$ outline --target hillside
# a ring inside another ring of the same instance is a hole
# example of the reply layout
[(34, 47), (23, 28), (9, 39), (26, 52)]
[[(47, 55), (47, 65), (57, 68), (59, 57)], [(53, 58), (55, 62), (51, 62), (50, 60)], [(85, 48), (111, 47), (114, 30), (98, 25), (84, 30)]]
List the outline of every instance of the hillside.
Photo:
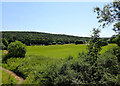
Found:
[(84, 42), (89, 40), (89, 37), (81, 37), (69, 35), (59, 34), (44, 33), (42, 32), (32, 32), (18, 31), (3, 31), (2, 33), (2, 37), (8, 40), (9, 43), (14, 42), (12, 41), (18, 40), (27, 45), (38, 45), (45, 44), (43, 45), (58, 44), (63, 44), (74, 43), (78, 40), (82, 40)]

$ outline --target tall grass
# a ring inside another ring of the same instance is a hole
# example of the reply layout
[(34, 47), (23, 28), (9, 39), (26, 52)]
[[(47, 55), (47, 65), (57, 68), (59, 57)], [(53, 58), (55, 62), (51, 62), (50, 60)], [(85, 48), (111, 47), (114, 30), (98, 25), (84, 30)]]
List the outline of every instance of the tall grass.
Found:
[(7, 84), (11, 85), (15, 85), (18, 81), (19, 80), (15, 79), (15, 77), (10, 74), (9, 73), (5, 71), (0, 69), (1, 72), (2, 70), (2, 76), (1, 75), (0, 77), (2, 77), (2, 82), (1, 84), (7, 85)]

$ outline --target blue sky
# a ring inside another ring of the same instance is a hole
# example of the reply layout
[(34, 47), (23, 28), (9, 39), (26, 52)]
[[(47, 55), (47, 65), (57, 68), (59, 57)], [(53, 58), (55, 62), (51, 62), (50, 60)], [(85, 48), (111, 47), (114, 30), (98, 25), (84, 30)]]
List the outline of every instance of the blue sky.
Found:
[[(90, 32), (94, 27), (98, 27), (97, 18), (96, 20), (96, 15), (93, 11), (93, 8), (97, 6), (103, 7), (107, 2), (106, 3), (104, 2), (3, 2), (2, 5), (2, 31), (31, 31), (44, 32), (60, 34), (65, 34), (79, 36), (90, 36), (91, 33)], [(109, 37), (113, 35), (114, 33), (114, 31), (112, 31), (111, 26), (110, 26), (103, 29), (102, 30), (101, 37)]]

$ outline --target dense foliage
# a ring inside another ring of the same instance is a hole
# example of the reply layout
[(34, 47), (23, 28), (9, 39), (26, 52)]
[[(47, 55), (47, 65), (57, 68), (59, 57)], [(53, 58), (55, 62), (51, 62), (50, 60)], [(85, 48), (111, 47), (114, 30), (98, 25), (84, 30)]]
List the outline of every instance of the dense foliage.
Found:
[(8, 45), (8, 41), (4, 38), (0, 39), (0, 49), (3, 50), (7, 50)]
[[(119, 45), (117, 46), (120, 46), (119, 43), (120, 45), (120, 0), (116, 1), (115, 1), (111, 3), (106, 5), (101, 9), (98, 7), (95, 8), (94, 11), (95, 12), (97, 13), (98, 22), (101, 23), (100, 27), (101, 25), (103, 29), (104, 27), (113, 23), (114, 25), (113, 24), (113, 29), (116, 33), (118, 35), (114, 35), (113, 38), (116, 38), (117, 36), (117, 40), (115, 41), (114, 42), (115, 42)], [(113, 42), (113, 41), (111, 39), (111, 42)]]
[[(117, 43), (119, 47), (117, 49), (116, 47), (115, 53), (118, 59), (119, 63), (119, 68), (120, 66), (120, 60), (119, 62), (120, 56), (120, 0), (116, 0), (118, 1), (114, 1), (111, 3), (106, 5), (101, 9), (98, 7), (97, 6), (94, 10), (97, 14), (98, 22), (102, 24), (101, 25), (103, 28), (107, 25), (109, 25), (113, 23), (113, 29), (116, 33), (118, 35), (113, 36), (115, 37), (112, 41), (116, 42), (116, 45)], [(120, 84), (119, 80), (120, 82), (120, 73), (119, 71), (118, 78), (118, 82), (116, 83), (119, 83), (119, 86)]]
[(24, 44), (19, 41), (14, 41), (16, 42), (11, 42), (8, 47), (8, 56), (11, 57), (25, 57), (26, 49), (26, 48), (25, 44)]
[[(117, 80), (117, 75), (119, 71), (118, 61), (116, 55), (114, 55), (114, 48), (115, 47), (111, 48), (99, 56), (96, 63), (97, 63), (97, 67), (94, 65), (90, 66), (92, 65), (85, 59), (91, 57), (86, 53), (80, 53), (78, 57), (79, 58), (73, 58), (71, 55), (69, 58), (65, 59), (58, 60), (53, 61), (52, 59), (43, 57), (29, 56), (28, 56), (24, 58), (11, 58), (7, 60), (7, 64), (3, 64), (3, 67), (5, 67), (10, 70), (14, 71), (17, 75), (22, 76), (25, 80), (26, 81), (22, 84), (38, 84), (41, 86), (71, 86), (88, 85), (90, 86), (95, 85), (108, 86), (106, 85), (113, 86), (116, 84)], [(41, 61), (45, 59), (48, 59), (48, 61), (52, 61), (51, 63), (47, 63), (42, 64)]]
[(0, 50), (5, 50), (6, 48), (6, 47), (1, 41), (0, 43)]
[(84, 42), (80, 40), (78, 40), (74, 43), (77, 44), (84, 44)]
[(10, 31), (6, 32), (8, 31), (4, 32), (2, 32), (2, 37), (6, 39), (9, 43), (14, 42), (16, 40), (20, 41), (25, 44), (28, 45), (49, 45), (54, 44), (52, 45), (57, 44), (63, 44), (74, 43), (79, 40), (85, 41), (84, 42), (89, 40), (89, 37), (82, 37), (74, 36), (59, 34), (51, 34), (47, 33), (35, 32), (22, 32), (12, 31), (14, 32)]
[(114, 40), (118, 45), (119, 47), (120, 45), (120, 35), (118, 35)]
[(99, 53), (99, 52), (101, 49), (102, 44), (101, 40), (99, 36), (100, 31), (101, 30), (97, 29), (94, 28), (92, 33), (91, 38), (88, 44), (88, 48), (89, 52), (88, 50), (88, 55), (90, 55), (90, 58), (88, 58), (88, 62), (89, 60), (91, 64), (92, 64), (96, 63)]

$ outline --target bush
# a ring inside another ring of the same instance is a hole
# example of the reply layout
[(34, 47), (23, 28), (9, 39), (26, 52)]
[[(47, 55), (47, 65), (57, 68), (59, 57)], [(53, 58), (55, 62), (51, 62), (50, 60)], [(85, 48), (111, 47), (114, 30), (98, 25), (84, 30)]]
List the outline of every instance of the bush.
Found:
[(6, 48), (6, 47), (1, 41), (0, 46), (0, 50), (5, 50)]
[(10, 70), (14, 71), (17, 75), (21, 76), (26, 79), (25, 80), (24, 84), (35, 84), (41, 86), (108, 86), (114, 86), (117, 80), (118, 69), (118, 65), (116, 56), (110, 52), (108, 50), (107, 52), (103, 54), (98, 58), (97, 63), (98, 63), (97, 66), (93, 65), (90, 65), (88, 61), (86, 61), (86, 58), (91, 57), (86, 53), (79, 53), (79, 57), (78, 58), (74, 58), (70, 56), (64, 60), (60, 60), (60, 63), (55, 61), (55, 62), (47, 64), (47, 63), (43, 65), (42, 63), (41, 65), (41, 60), (46, 59), (47, 61), (51, 60), (51, 59), (43, 57), (39, 57), (31, 56), (24, 58), (11, 58), (7, 60), (7, 66), (5, 65), (2, 66), (6, 68), (8, 65), (9, 70)]
[(79, 40), (78, 40), (74, 43), (77, 44), (84, 44), (83, 41)]
[[(85, 62), (79, 58), (75, 60), (73, 59), (63, 63), (60, 65), (52, 65), (48, 66), (45, 70), (40, 70), (39, 74), (37, 74), (34, 76), (38, 78), (37, 79), (38, 83), (42, 86), (82, 86), (80, 85), (85, 86), (108, 86), (106, 85), (110, 86), (114, 86), (117, 80), (117, 79), (116, 75), (112, 74), (113, 73), (117, 71), (115, 70), (114, 70), (116, 66), (116, 64), (114, 68), (113, 66), (108, 67), (104, 67), (103, 69), (103, 65), (101, 69), (101, 67), (91, 66), (89, 63)], [(112, 72), (110, 72), (110, 69), (112, 69)], [(106, 64), (107, 64), (106, 60), (105, 63)], [(109, 67), (109, 71), (108, 69)]]
[(102, 41), (102, 44), (100, 45), (104, 46), (108, 45), (108, 42), (106, 41)]
[(59, 44), (63, 44), (60, 42), (56, 43)]
[[(98, 66), (93, 65), (91, 66), (84, 58), (87, 58), (88, 55), (84, 53), (85, 54), (83, 55), (87, 57), (81, 58), (81, 57), (74, 59), (68, 59), (68, 58), (63, 62), (60, 63), (62, 64), (55, 63), (51, 65), (47, 65), (46, 68), (38, 70), (38, 69), (33, 72), (33, 73), (31, 72), (26, 79), (26, 82), (39, 84), (41, 86), (108, 86), (114, 86), (117, 81), (117, 75), (116, 75), (118, 72), (118, 65), (117, 60), (114, 55), (109, 52), (109, 53), (110, 56), (108, 56), (107, 57), (108, 53), (106, 53), (100, 56), (101, 58), (101, 59), (99, 58), (97, 62), (101, 62), (100, 63), (96, 65)], [(80, 53), (79, 56), (82, 56), (83, 54)], [(112, 62), (109, 65), (109, 63), (111, 60)]]
[(120, 45), (120, 33), (114, 40), (119, 47)]
[(112, 47), (108, 50), (105, 52), (109, 52), (117, 57), (119, 63), (120, 61), (120, 47), (118, 46), (114, 46)]
[(52, 42), (52, 45), (56, 45), (56, 42)]
[(115, 55), (111, 53), (112, 51), (111, 50), (107, 50), (106, 52), (101, 55), (97, 62), (99, 66), (100, 67), (106, 69), (106, 73), (107, 72), (111, 74), (116, 75), (119, 73), (119, 69), (118, 60), (116, 56), (117, 55)]
[(9, 54), (5, 54), (3, 55), (2, 53), (2, 63), (6, 62), (4, 63), (6, 63), (7, 59), (11, 58), (7, 55)]
[(3, 37), (2, 42), (6, 47), (8, 47), (8, 41), (4, 38)]
[(22, 43), (20, 41), (16, 41), (11, 43), (8, 45), (8, 56), (11, 57), (25, 57), (26, 50), (26, 46)]

